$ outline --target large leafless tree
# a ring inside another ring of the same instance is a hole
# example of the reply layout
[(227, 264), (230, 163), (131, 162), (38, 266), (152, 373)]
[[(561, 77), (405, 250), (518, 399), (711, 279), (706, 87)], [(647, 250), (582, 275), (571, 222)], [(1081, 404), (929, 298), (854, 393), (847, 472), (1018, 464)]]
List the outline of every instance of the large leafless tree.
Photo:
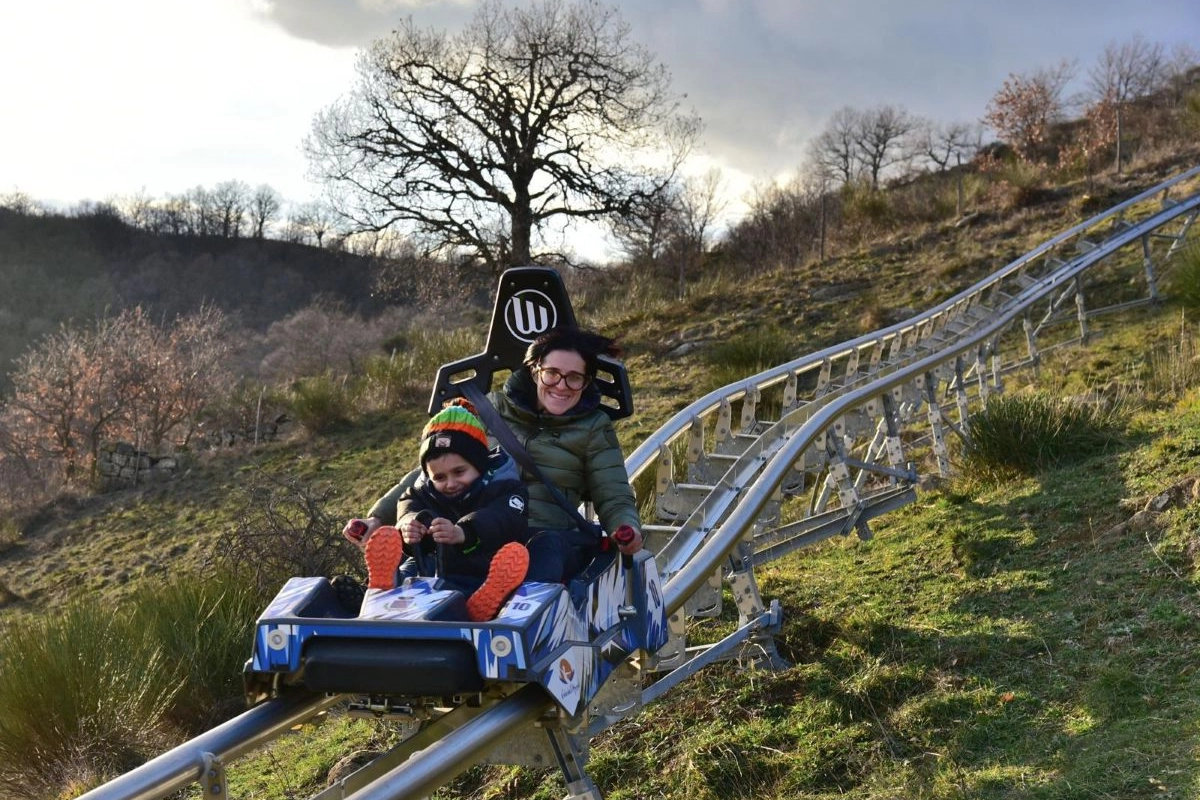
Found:
[(843, 107), (834, 112), (829, 121), (819, 134), (810, 142), (808, 156), (812, 170), (826, 179), (842, 184), (851, 184), (860, 176), (862, 164), (857, 142), (863, 113), (850, 107)]
[(237, 179), (219, 183), (209, 196), (213, 204), (213, 209), (215, 213), (216, 233), (224, 238), (234, 239), (241, 237), (250, 200), (250, 187), (244, 182)]
[(669, 246), (678, 210), (678, 197), (680, 188), (677, 182), (655, 194), (644, 199), (626, 213), (614, 216), (610, 221), (610, 233), (627, 261), (632, 265), (639, 268), (655, 269)]
[(936, 168), (937, 172), (944, 173), (953, 167), (956, 186), (956, 212), (959, 217), (964, 213), (965, 195), (964, 177), (962, 165), (974, 158), (982, 146), (983, 131), (979, 124), (958, 122), (946, 124), (918, 118), (909, 144), (914, 160)]
[(551, 225), (623, 213), (667, 185), (698, 134), (699, 119), (681, 109), (681, 99), (671, 93), (669, 72), (630, 37), (630, 29), (615, 9), (590, 2), (547, 0), (519, 8), (496, 0), (484, 0), (469, 25), (459, 34), (419, 29), (409, 20), (360, 55), (357, 85), (349, 95), (317, 115), (305, 146), (315, 176), (328, 187), (338, 208), (361, 230), (401, 229), (423, 241), (430, 253), (471, 255), (494, 268), (532, 261), (536, 235)]
[(254, 238), (261, 239), (265, 237), (267, 229), (275, 219), (282, 208), (283, 202), (279, 194), (269, 185), (264, 183), (257, 186), (254, 190), (249, 200), (248, 216), (251, 232)]
[(915, 127), (911, 141), (913, 156), (941, 172), (970, 161), (982, 146), (983, 130), (978, 123), (966, 122), (942, 123), (920, 118)]

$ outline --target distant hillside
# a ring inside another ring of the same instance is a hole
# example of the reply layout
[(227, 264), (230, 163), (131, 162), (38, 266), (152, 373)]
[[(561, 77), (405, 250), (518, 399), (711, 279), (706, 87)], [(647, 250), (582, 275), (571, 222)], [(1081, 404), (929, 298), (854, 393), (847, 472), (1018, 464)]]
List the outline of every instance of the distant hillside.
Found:
[(381, 302), (373, 298), (374, 266), (370, 259), (348, 253), (274, 240), (158, 235), (139, 230), (109, 215), (81, 216), (31, 215), (0, 208), (0, 375), (6, 376), (13, 360), (41, 336), (70, 320), (84, 321), (140, 304), (155, 317), (169, 320), (204, 303), (214, 303), (251, 330), (265, 330), (271, 323), (311, 303), (318, 296), (343, 304), (348, 310), (370, 315)]

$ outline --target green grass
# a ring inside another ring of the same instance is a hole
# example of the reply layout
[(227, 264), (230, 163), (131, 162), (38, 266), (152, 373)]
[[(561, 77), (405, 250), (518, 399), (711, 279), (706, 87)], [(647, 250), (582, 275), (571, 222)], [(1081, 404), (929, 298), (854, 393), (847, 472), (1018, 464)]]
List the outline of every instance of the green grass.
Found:
[[(1200, 613), (1195, 557), (1200, 550), (1200, 510), (1185, 501), (1135, 527), (1129, 518), (1155, 496), (1200, 475), (1200, 402), (1182, 341), (1179, 309), (1161, 308), (1098, 319), (1088, 349), (1058, 349), (1044, 359), (1040, 384), (1053, 398), (1088, 394), (1097, 386), (1120, 403), (1120, 437), (1001, 482), (953, 481), (919, 495), (918, 503), (872, 522), (874, 540), (838, 539), (756, 569), (763, 597), (780, 599), (784, 615), (777, 647), (793, 666), (776, 672), (744, 672), (731, 664), (717, 664), (675, 688), (660, 702), (594, 739), (589, 770), (607, 798), (849, 798), (856, 800), (995, 798), (1195, 797), (1200, 793), (1200, 704), (1194, 660)], [(322, 434), (300, 433), (260, 448), (192, 454), (178, 481), (61, 503), (5, 533), (2, 580), (19, 598), (0, 597), (1, 692), (32, 698), (17, 716), (52, 716), (72, 670), (120, 684), (74, 693), (79, 698), (114, 692), (104, 711), (144, 720), (154, 742), (111, 733), (112, 753), (65, 741), (40, 779), (41, 796), (76, 794), (127, 763), (184, 738), (185, 716), (205, 725), (201, 707), (227, 709), (218, 698), (236, 692), (256, 599), (169, 577), (202, 574), (214, 544), (247, 520), (244, 491), (256, 474), (312, 488), (334, 536), (339, 521), (361, 513), (413, 464), (426, 395), (418, 387), (400, 408), (392, 404), (407, 379), (376, 364), (349, 421)], [(891, 312), (881, 302), (923, 308), (1070, 224), (1068, 217), (1038, 208), (990, 227), (912, 233), (927, 249), (842, 252), (829, 265), (802, 265), (694, 285), (684, 299), (637, 297), (587, 308), (580, 321), (619, 335), (626, 345), (638, 414), (617, 426), (627, 450), (717, 380), (712, 373), (725, 362), (737, 378), (856, 335)], [(394, 735), (380, 725), (345, 718), (335, 709), (321, 725), (306, 726), (229, 766), (231, 797), (282, 800), (318, 792), (330, 766), (355, 749), (385, 747)], [(436, 794), (437, 798), (560, 798), (565, 792), (557, 770), (475, 766)], [(120, 633), (111, 658), (151, 673), (169, 652), (198, 663), (194, 675), (173, 674), (143, 710), (141, 683), (86, 666)], [(814, 300), (814, 288), (841, 283), (870, 289), (829, 303)], [(83, 594), (96, 612), (68, 625), (66, 598)], [(696, 628), (696, 641), (710, 641), (729, 628), (728, 618)], [(7, 678), (41, 672), (55, 697), (39, 698), (36, 682)], [(164, 616), (136, 610), (140, 597), (156, 597)], [(1021, 377), (1008, 376), (1009, 396), (1021, 396)], [(0, 729), (12, 723), (0, 700)], [(879, 306), (879, 314), (863, 314), (864, 300)], [(137, 618), (137, 636), (118, 622)], [(29, 770), (16, 752), (3, 760)], [(74, 705), (60, 713), (91, 719)], [(480, 349), (481, 330), (463, 354)]]
[(472, 355), (483, 349), (484, 340), (480, 331), (466, 326), (452, 330), (443, 330), (439, 328), (418, 328), (408, 333), (400, 340), (393, 342), (394, 348), (388, 356), (373, 356), (366, 361), (361, 379), (359, 407), (376, 408), (392, 411), (407, 407), (424, 405), (428, 402), (433, 378), (442, 364)]
[(135, 630), (143, 630), (162, 648), (181, 683), (181, 690), (173, 696), (165, 715), (173, 726), (196, 735), (243, 711), (241, 671), (252, 641), (250, 627), (269, 599), (256, 591), (254, 585), (232, 572), (218, 571), (204, 576), (187, 576), (139, 591), (131, 603), (130, 624)]
[(1047, 468), (1076, 461), (1104, 451), (1117, 441), (1123, 422), (1123, 409), (1103, 401), (1092, 402), (1038, 393), (1001, 395), (990, 398), (987, 406), (968, 420), (963, 471), (991, 480), (1002, 480), (1014, 476), (1035, 474)]
[(300, 379), (292, 385), (288, 405), (295, 418), (306, 431), (318, 434), (330, 433), (350, 422), (355, 402), (355, 388), (334, 376), (324, 374), (318, 376)]
[[(763, 596), (781, 599), (785, 615), (777, 646), (793, 666), (783, 670), (743, 672), (728, 662), (708, 668), (652, 706), (594, 739), (588, 769), (607, 798), (823, 798), (957, 800), (961, 798), (1194, 797), (1200, 785), (1200, 675), (1193, 664), (1200, 637), (1200, 584), (1193, 558), (1200, 544), (1200, 511), (1190, 505), (1169, 508), (1144, 530), (1124, 530), (1131, 507), (1184, 476), (1200, 474), (1200, 403), (1194, 396), (1166, 409), (1137, 412), (1127, 444), (1007, 482), (983, 487), (963, 480), (921, 495), (915, 505), (875, 521), (872, 541), (835, 540), (757, 569)], [(291, 737), (248, 762), (254, 790), (238, 796), (285, 799), (300, 792), (292, 758), (323, 762), (372, 742), (377, 730), (346, 720)], [(473, 768), (436, 794), (436, 798), (559, 798), (565, 792), (557, 771), (494, 766)]]
[(794, 334), (789, 334), (776, 323), (750, 329), (733, 336), (716, 341), (705, 351), (704, 358), (708, 368), (705, 373), (705, 384), (699, 388), (705, 392), (729, 384), (799, 357), (795, 343)]
[(1194, 316), (1196, 311), (1200, 306), (1200, 246), (1194, 243), (1182, 251), (1174, 263), (1167, 282), (1170, 295)]
[(154, 756), (183, 733), (198, 734), (242, 711), (240, 670), (250, 648), (250, 627), (266, 600), (230, 573), (219, 572), (202, 576), (181, 575), (175, 580), (143, 587), (117, 607), (81, 599), (50, 615), (23, 618), (5, 628), (0, 663), (0, 783), (18, 795), (38, 798), (75, 782), (89, 784), (118, 774)]
[(168, 656), (154, 636), (111, 608), (80, 601), (54, 615), (22, 620), (6, 628), (0, 668), (0, 785), (21, 796), (40, 797), (68, 782), (116, 773), (137, 765), (166, 741), (161, 725), (167, 710), (182, 686)]

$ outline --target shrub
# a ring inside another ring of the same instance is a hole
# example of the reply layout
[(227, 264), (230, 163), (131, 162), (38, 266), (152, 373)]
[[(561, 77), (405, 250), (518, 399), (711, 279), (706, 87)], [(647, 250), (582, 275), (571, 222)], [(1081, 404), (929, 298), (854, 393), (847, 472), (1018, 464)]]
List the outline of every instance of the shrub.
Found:
[(153, 450), (185, 440), (210, 396), (219, 393), (231, 380), (226, 362), (230, 347), (229, 323), (221, 312), (207, 305), (163, 328), (140, 306), (98, 320), (92, 328), (64, 326), (56, 333), (43, 339), (22, 356), (12, 374), (13, 394), (5, 409), (3, 449), (36, 465), (40, 462), (56, 465), (63, 483), (83, 485), (92, 474), (100, 445), (113, 441), (136, 441)]
[(775, 324), (761, 328), (757, 328), (716, 343), (705, 353), (705, 359), (709, 366), (710, 390), (745, 378), (756, 373), (789, 361), (798, 356), (794, 343)]
[(292, 576), (331, 576), (356, 570), (361, 563), (361, 552), (340, 535), (342, 523), (324, 511), (332, 489), (318, 489), (294, 477), (255, 473), (243, 484), (234, 500), (238, 509), (236, 525), (218, 538), (209, 558), (219, 569), (236, 574), (242, 582), (255, 588), (260, 597), (270, 597)]
[(391, 337), (389, 341), (396, 347), (385, 356), (374, 356), (367, 361), (364, 372), (364, 382), (360, 392), (361, 405), (365, 407), (391, 409), (409, 403), (427, 401), (432, 390), (433, 381), (441, 365), (473, 354), (482, 348), (477, 331), (466, 328), (451, 330), (417, 325), (408, 332)]
[(256, 443), (276, 439), (280, 434), (280, 430), (287, 419), (286, 409), (290, 407), (290, 397), (281, 390), (271, 389), (250, 381), (244, 381), (211, 401), (198, 421), (193, 437), (187, 444), (196, 447), (215, 447), (243, 442)]
[(1178, 120), (1179, 134), (1186, 140), (1194, 141), (1196, 137), (1200, 135), (1200, 89), (1194, 89), (1186, 95), (1181, 106), (1181, 112)]
[(382, 338), (378, 324), (367, 321), (328, 302), (317, 300), (313, 304), (271, 324), (264, 338), (264, 346), (268, 349), (259, 367), (266, 380), (319, 374), (325, 372), (356, 371), (365, 357), (377, 349)]
[(853, 229), (870, 230), (877, 228), (886, 228), (893, 219), (892, 199), (888, 193), (857, 184), (847, 184), (841, 191), (845, 224)]
[(991, 201), (1009, 210), (1018, 210), (1036, 205), (1048, 199), (1048, 193), (1044, 168), (1040, 165), (1020, 160), (1012, 160), (997, 168), (995, 173), (998, 180), (991, 186)]
[(111, 608), (79, 603), (59, 614), (16, 621), (4, 632), (0, 660), (0, 784), (21, 796), (49, 797), (77, 784), (91, 785), (139, 764), (168, 745), (179, 729), (195, 735), (241, 711), (241, 666), (250, 649), (253, 621), (265, 602), (254, 586), (223, 571), (200, 578), (179, 580), (141, 589), (126, 602), (123, 614), (113, 614)]
[(132, 628), (150, 633), (180, 680), (180, 688), (165, 712), (168, 719), (181, 729), (193, 735), (202, 732), (243, 711), (241, 672), (244, 661), (251, 649), (253, 622), (269, 599), (253, 583), (243, 580), (232, 570), (220, 570), (212, 574), (154, 585), (139, 592), (133, 599)]
[(1168, 292), (1175, 300), (1188, 309), (1200, 308), (1200, 244), (1194, 243), (1179, 252), (1172, 266), (1167, 285)]
[(355, 398), (354, 388), (344, 380), (339, 380), (328, 374), (301, 379), (292, 384), (288, 404), (294, 419), (309, 432), (317, 434), (330, 432), (344, 425), (350, 420)]
[(1093, 403), (1039, 393), (994, 397), (983, 410), (971, 417), (967, 425), (966, 464), (969, 472), (982, 478), (998, 480), (1013, 474), (1031, 475), (1045, 469), (1084, 459), (1104, 451), (1118, 434), (1119, 410), (1101, 403)]
[[(17, 545), (21, 539), (21, 530), (19, 525), (13, 517), (9, 516), (0, 516), (0, 555), (5, 553)], [(0, 604), (2, 604), (3, 596), (3, 592), (0, 590)]]
[(90, 782), (136, 765), (161, 748), (163, 716), (182, 686), (173, 666), (153, 632), (132, 623), (129, 617), (105, 606), (80, 602), (50, 616), (17, 620), (5, 629), (0, 655), (0, 784), (17, 796), (38, 797), (52, 796), (54, 788), (77, 781)]

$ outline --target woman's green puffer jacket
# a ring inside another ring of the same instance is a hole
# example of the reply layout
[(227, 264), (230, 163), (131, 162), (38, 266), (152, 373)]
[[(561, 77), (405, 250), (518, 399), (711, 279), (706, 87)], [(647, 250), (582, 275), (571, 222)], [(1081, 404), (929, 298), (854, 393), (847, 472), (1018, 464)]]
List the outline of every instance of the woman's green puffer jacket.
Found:
[[(586, 386), (578, 404), (566, 414), (554, 415), (537, 411), (536, 388), (529, 370), (522, 367), (510, 375), (501, 391), (490, 393), (489, 398), (533, 460), (573, 506), (585, 501), (591, 502), (604, 529), (610, 533), (625, 523), (639, 529), (641, 525), (620, 446), (610, 417), (600, 406), (600, 393), (593, 383)], [(546, 529), (573, 529), (576, 524), (553, 498), (545, 485), (536, 477), (522, 469), (522, 476), (530, 490), (529, 527), (531, 531)]]

